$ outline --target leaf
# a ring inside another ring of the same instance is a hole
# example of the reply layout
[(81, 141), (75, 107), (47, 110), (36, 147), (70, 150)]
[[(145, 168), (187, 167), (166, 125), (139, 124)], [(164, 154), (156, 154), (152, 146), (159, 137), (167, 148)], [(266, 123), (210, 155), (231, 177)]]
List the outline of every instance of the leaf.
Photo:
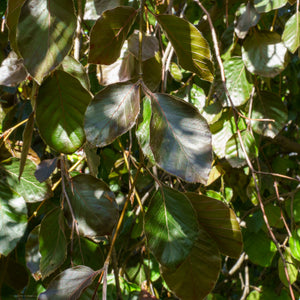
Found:
[[(45, 76), (52, 70), (58, 66), (69, 52), (73, 43), (73, 38), (76, 27), (76, 18), (72, 9), (74, 3), (70, 0), (52, 0), (50, 5), (48, 0), (27, 0), (22, 7), (17, 28), (17, 43), (19, 52), (24, 59), (24, 64), (31, 75), (40, 84)], [(33, 49), (30, 45), (34, 45)]]
[(84, 115), (87, 107), (91, 100), (91, 94), (85, 89), (84, 89), (77, 79), (61, 70), (57, 70), (53, 75), (45, 80), (41, 86), (36, 101), (36, 120), (42, 137), (48, 145), (58, 152), (61, 153), (72, 153), (81, 147), (85, 140), (85, 136), (83, 127)]
[(137, 11), (131, 7), (125, 6), (123, 7), (117, 7), (113, 9), (105, 11), (102, 15), (97, 21), (93, 27), (90, 34), (90, 47), (88, 61), (89, 63), (109, 65), (116, 61), (120, 55), (121, 50), (122, 46), (137, 15)]
[(39, 182), (43, 182), (49, 178), (56, 168), (58, 158), (56, 157), (52, 159), (48, 159), (44, 160), (37, 166), (35, 171), (34, 174), (36, 178)]
[(290, 237), (289, 238), (289, 245), (291, 254), (296, 260), (300, 261), (300, 229), (297, 229), (292, 232), (292, 236)]
[(74, 300), (78, 299), (84, 290), (89, 286), (90, 286), (95, 278), (99, 273), (99, 271), (95, 271), (90, 268), (86, 266), (75, 266), (77, 267), (70, 268), (57, 275), (50, 283), (46, 291), (46, 292), (40, 294), (38, 298), (40, 300)]
[(189, 255), (177, 269), (173, 271), (162, 266), (162, 275), (170, 289), (174, 292), (176, 296), (183, 300), (203, 299), (214, 287), (218, 278), (221, 267), (221, 258), (217, 246), (207, 233), (203, 230), (200, 230), (198, 239), (193, 246)]
[(299, 191), (297, 192), (296, 192), (293, 199), (285, 202), (286, 207), (286, 211), (288, 215), (293, 221), (297, 223), (300, 222), (300, 191)]
[(246, 36), (250, 28), (255, 26), (258, 22), (260, 18), (260, 14), (258, 13), (253, 5), (249, 0), (246, 5), (242, 4), (239, 8), (237, 12), (239, 15), (237, 20), (235, 23), (235, 27), (234, 29), (236, 34), (239, 39), (244, 39)]
[(288, 272), (289, 278), (289, 283), (286, 277), (285, 268), (281, 257), (279, 258), (278, 263), (278, 269), (279, 277), (282, 283), (287, 287), (289, 287), (290, 283), (292, 285), (297, 279), (298, 271), (296, 262), (291, 255), (290, 250), (289, 248), (285, 248), (285, 250), (283, 254), (286, 264), (287, 274)]
[(185, 194), (191, 202), (197, 214), (198, 220), (200, 224), (212, 238), (216, 243), (221, 253), (230, 257), (239, 258), (240, 255), (243, 249), (242, 236), (239, 224), (235, 215), (234, 211), (222, 202), (218, 200), (202, 195), (194, 193), (189, 192)]
[(150, 250), (151, 250), (160, 264), (171, 269), (177, 268), (185, 259), (189, 254), (198, 235), (198, 226), (196, 216), (191, 204), (185, 195), (168, 187), (162, 186), (153, 197), (144, 219), (144, 229)]
[(31, 146), (32, 137), (34, 126), (34, 113), (32, 112), (29, 117), (24, 130), (22, 140), (23, 141), (21, 157), (20, 162), (20, 166), (18, 179), (20, 180), (21, 177), (26, 163), (28, 153)]
[(48, 198), (52, 196), (52, 192), (49, 187), (47, 183), (39, 183), (33, 174), (35, 170), (35, 165), (31, 161), (27, 159), (22, 177), (18, 181), (19, 172), (20, 160), (13, 158), (0, 165), (0, 185), (3, 184), (9, 187), (24, 198), (26, 202), (30, 203), (37, 202), (41, 201)]
[(201, 79), (212, 82), (213, 78), (213, 65), (209, 45), (206, 40), (194, 25), (183, 19), (172, 15), (157, 15), (156, 18), (170, 41), (179, 59), (179, 63), (183, 68), (199, 75)]
[(248, 71), (255, 74), (266, 77), (273, 77), (277, 75), (284, 70), (288, 63), (288, 53), (287, 49), (281, 41), (281, 37), (278, 33), (269, 31), (255, 31), (253, 34), (248, 36), (245, 40), (243, 44), (242, 51), (242, 57)]
[(204, 183), (207, 181), (211, 167), (212, 158), (211, 135), (207, 123), (194, 106), (176, 97), (165, 94), (153, 94), (152, 99), (152, 117), (150, 125), (150, 144), (156, 163), (162, 168), (168, 172), (177, 176), (187, 181)]
[(118, 219), (118, 207), (113, 194), (104, 182), (90, 175), (78, 175), (72, 178), (71, 186), (71, 190), (68, 191), (72, 208), (76, 219), (77, 220), (80, 233), (87, 237), (92, 238), (111, 234), (115, 224)]
[(40, 270), (43, 279), (48, 276), (56, 270), (65, 261), (67, 254), (67, 241), (65, 235), (64, 222), (64, 218), (63, 213), (60, 208), (53, 208), (44, 218), (41, 223), (39, 238), (39, 251), (41, 255), (40, 266)]
[(87, 139), (90, 143), (98, 147), (103, 147), (113, 142), (118, 137), (130, 130), (134, 125), (140, 109), (139, 103), (140, 99), (140, 92), (137, 84), (130, 84), (117, 84), (109, 86), (102, 90), (97, 94), (95, 96), (91, 104), (87, 109), (85, 119), (85, 131)]
[[(162, 64), (161, 57), (159, 52), (156, 52), (155, 56), (147, 60), (142, 62), (142, 68), (143, 76), (142, 76), (144, 84), (153, 92), (157, 90), (159, 87), (162, 77)], [(136, 73), (138, 74), (138, 67)], [(138, 64), (136, 61), (136, 65), (138, 66)]]
[(271, 92), (266, 91), (262, 91), (254, 98), (252, 114), (251, 119), (270, 119), (275, 121), (273, 122), (260, 121), (252, 120), (251, 123), (253, 130), (257, 133), (268, 137), (273, 138), (283, 129), (288, 120), (288, 114), (287, 109), (280, 97), (276, 94)]
[(27, 210), (26, 203), (24, 198), (8, 187), (4, 184), (0, 184), (0, 216), (1, 214), (0, 223), (0, 253), (6, 256), (15, 248), (17, 244), (24, 234), (27, 226)]
[[(233, 168), (238, 168), (243, 166), (246, 165), (246, 157), (244, 152), (242, 149), (240, 141), (237, 133), (236, 133), (227, 141), (225, 151), (225, 157)], [(247, 130), (245, 130), (241, 132), (241, 134), (242, 140), (246, 151), (250, 160), (258, 156), (258, 149), (256, 145), (256, 142), (251, 132)]]
[(297, 12), (286, 22), (282, 37), (283, 42), (288, 49), (293, 53), (299, 48), (300, 44), (300, 13), (298, 12)]
[(86, 0), (84, 14), (83, 20), (97, 20), (101, 15), (104, 11), (112, 9), (118, 6), (120, 6), (120, 0)]
[(27, 72), (25, 68), (23, 63), (23, 59), (19, 59), (17, 55), (14, 51), (11, 51), (8, 56), (8, 57), (3, 60), (0, 67), (0, 85), (11, 86), (16, 86), (24, 80), (25, 80), (27, 76)]
[[(249, 80), (244, 63), (241, 57), (233, 57), (224, 62), (224, 66), (226, 78), (226, 85), (232, 100), (233, 104), (236, 106), (240, 106), (247, 102), (250, 97), (253, 84), (249, 82)], [(223, 106), (227, 106), (231, 107), (231, 104), (224, 94)]]
[(280, 8), (284, 6), (287, 2), (287, 0), (254, 0), (254, 5), (258, 13), (266, 13), (272, 10), (275, 10)]

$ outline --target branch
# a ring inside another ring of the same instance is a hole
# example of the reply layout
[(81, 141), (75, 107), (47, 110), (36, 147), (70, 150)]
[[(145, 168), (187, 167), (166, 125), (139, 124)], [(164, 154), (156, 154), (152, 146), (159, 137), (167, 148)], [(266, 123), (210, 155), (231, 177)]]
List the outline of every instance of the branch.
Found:
[(77, 3), (78, 8), (77, 15), (77, 25), (75, 38), (74, 43), (74, 58), (79, 61), (80, 57), (80, 51), (81, 29), (81, 25), (83, 16), (82, 5), (82, 0), (78, 0)]

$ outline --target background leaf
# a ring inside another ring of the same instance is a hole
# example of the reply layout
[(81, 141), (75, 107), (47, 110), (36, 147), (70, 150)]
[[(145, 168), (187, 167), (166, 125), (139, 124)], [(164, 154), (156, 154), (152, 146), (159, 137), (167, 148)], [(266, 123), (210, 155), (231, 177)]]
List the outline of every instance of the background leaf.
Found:
[(283, 254), (286, 264), (286, 268), (289, 275), (289, 282), (288, 282), (285, 274), (284, 265), (282, 260), (280, 256), (278, 263), (278, 267), (279, 277), (282, 283), (287, 287), (290, 285), (288, 284), (293, 284), (297, 279), (298, 271), (297, 269), (298, 265), (291, 255), (290, 250), (289, 248), (286, 248)]
[(160, 188), (153, 197), (145, 217), (144, 228), (150, 250), (151, 250), (157, 259), (162, 265), (171, 269), (178, 267), (181, 262), (188, 256), (198, 235), (198, 226), (196, 216), (191, 204), (184, 194), (167, 187), (160, 187)]
[(58, 158), (56, 157), (52, 159), (47, 159), (42, 161), (36, 168), (36, 170), (34, 173), (34, 174), (36, 178), (39, 182), (43, 182), (48, 179), (56, 168)]
[(85, 136), (83, 128), (84, 115), (87, 107), (91, 100), (91, 96), (89, 92), (83, 88), (79, 81), (64, 71), (58, 70), (52, 75), (45, 80), (39, 90), (36, 106), (36, 119), (40, 133), (43, 138), (48, 145), (60, 153), (72, 153), (82, 146), (85, 140)]
[(150, 145), (156, 162), (160, 167), (173, 174), (187, 181), (206, 183), (211, 167), (212, 156), (211, 150), (211, 135), (207, 123), (196, 108), (190, 104), (176, 97), (165, 94), (155, 94), (152, 98), (152, 117), (150, 125)]
[(118, 137), (126, 132), (134, 126), (134, 125), (140, 109), (139, 103), (140, 99), (139, 87), (135, 84), (116, 84), (107, 87), (96, 94), (86, 113), (85, 120), (85, 131), (87, 139), (90, 143), (99, 147), (105, 146), (113, 142)]
[(213, 64), (211, 60), (211, 55), (209, 46), (206, 40), (198, 30), (197, 28), (187, 21), (178, 17), (171, 15), (157, 15), (156, 18), (159, 23), (166, 34), (172, 45), (177, 55), (179, 60), (179, 64), (184, 68), (199, 75), (201, 79), (212, 82), (213, 78)]
[(286, 47), (293, 53), (297, 50), (300, 45), (300, 12), (297, 12), (286, 22), (283, 34), (282, 35), (282, 39)]
[(120, 6), (120, 0), (86, 0), (84, 14), (83, 18), (85, 19), (83, 20), (97, 20), (102, 13), (106, 10), (112, 9), (118, 6)]
[[(31, 75), (40, 84), (45, 76), (52, 70), (58, 66), (71, 49), (76, 26), (76, 17), (70, 7), (73, 7), (73, 2), (70, 0), (52, 0), (50, 6), (47, 0), (26, 0), (21, 10), (17, 30), (17, 39), (18, 49), (24, 60), (24, 64)], [(34, 52), (32, 47), (28, 47), (29, 40), (34, 47)]]

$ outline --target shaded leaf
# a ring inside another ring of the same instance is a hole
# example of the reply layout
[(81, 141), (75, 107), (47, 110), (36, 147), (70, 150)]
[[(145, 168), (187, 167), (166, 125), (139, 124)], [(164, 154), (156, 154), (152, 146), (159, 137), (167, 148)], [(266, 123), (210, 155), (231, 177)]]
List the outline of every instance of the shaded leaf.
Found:
[(44, 218), (41, 223), (39, 238), (39, 251), (41, 255), (40, 266), (40, 271), (42, 275), (42, 279), (48, 276), (52, 273), (65, 261), (67, 254), (67, 241), (65, 235), (64, 222), (64, 218), (63, 213), (60, 208), (55, 208), (48, 213)]
[[(143, 75), (142, 77), (145, 84), (152, 92), (156, 91), (159, 87), (162, 77), (162, 63), (161, 59), (160, 52), (156, 52), (155, 56), (151, 58), (144, 61), (143, 61), (142, 65), (142, 69)], [(137, 67), (137, 72), (135, 73), (138, 73), (138, 69)], [(136, 65), (138, 66), (138, 62)]]
[(177, 55), (179, 60), (179, 64), (185, 69), (195, 73), (200, 76), (201, 79), (212, 82), (213, 78), (213, 64), (211, 59), (211, 55), (209, 45), (206, 40), (194, 25), (185, 20), (175, 16), (171, 15), (157, 15), (156, 18), (159, 23), (170, 41)]
[(288, 120), (288, 116), (287, 109), (283, 102), (282, 103), (281, 97), (274, 93), (266, 91), (262, 91), (254, 98), (252, 114), (252, 119), (269, 119), (274, 120), (274, 122), (256, 121), (255, 120), (251, 121), (252, 127), (255, 132), (259, 134), (273, 138), (282, 130)]
[[(225, 151), (225, 157), (228, 161), (232, 167), (237, 168), (246, 165), (246, 157), (244, 152), (242, 149), (240, 141), (237, 133), (236, 133), (227, 141)], [(249, 158), (252, 159), (258, 156), (258, 149), (256, 145), (256, 142), (251, 132), (247, 130), (245, 130), (241, 132), (241, 134), (242, 140)]]
[[(17, 28), (17, 39), (18, 49), (21, 55), (24, 59), (24, 64), (31, 75), (40, 84), (45, 76), (52, 70), (58, 66), (71, 49), (73, 42), (73, 38), (76, 27), (76, 18), (72, 9), (74, 3), (70, 0), (52, 0), (50, 6), (48, 0), (27, 0), (22, 7)], [(34, 45), (34, 52), (32, 47), (29, 45)]]
[(198, 221), (202, 227), (203, 227), (216, 243), (219, 249), (222, 254), (236, 258), (239, 257), (243, 249), (242, 236), (239, 224), (235, 215), (234, 211), (222, 202), (218, 200), (202, 195), (190, 192), (185, 194), (191, 202), (197, 214)]
[(49, 178), (55, 169), (57, 165), (57, 162), (58, 158), (56, 157), (52, 159), (48, 159), (44, 160), (37, 166), (35, 171), (34, 174), (36, 178), (39, 182), (43, 182)]
[(176, 296), (183, 300), (203, 299), (214, 287), (218, 278), (221, 267), (221, 258), (216, 244), (204, 230), (200, 230), (198, 239), (194, 244), (188, 256), (178, 268), (173, 271), (162, 266), (162, 275), (170, 289), (174, 292)]
[(287, 287), (290, 285), (288, 284), (293, 284), (297, 279), (298, 273), (297, 266), (296, 262), (291, 255), (290, 251), (289, 247), (285, 248), (283, 255), (286, 263), (286, 266), (287, 272), (289, 276), (289, 283), (286, 277), (285, 268), (281, 257), (279, 258), (278, 263), (278, 269), (279, 277), (282, 283)]
[(288, 61), (288, 53), (287, 49), (281, 41), (281, 37), (278, 33), (269, 31), (255, 31), (253, 34), (248, 36), (245, 40), (243, 44), (242, 51), (242, 57), (248, 71), (255, 74), (266, 77), (273, 77), (277, 75), (284, 70), (287, 65)]
[(111, 64), (117, 60), (120, 54), (122, 46), (135, 19), (137, 12), (133, 7), (117, 7), (110, 10), (106, 10), (94, 25), (90, 34), (90, 48), (88, 60), (89, 63), (100, 64), (104, 64), (108, 65)]
[(70, 268), (64, 271), (55, 277), (50, 283), (45, 293), (40, 294), (38, 298), (40, 300), (74, 300), (78, 299), (84, 290), (89, 286), (90, 286), (95, 278), (99, 273), (99, 271), (95, 271), (90, 268), (86, 266), (75, 266), (77, 267)]
[(156, 258), (162, 265), (171, 269), (178, 267), (180, 263), (184, 261), (189, 254), (198, 235), (198, 226), (196, 216), (191, 204), (184, 194), (181, 193), (168, 187), (161, 187), (152, 198), (150, 205), (145, 216), (144, 225), (144, 229), (150, 250), (152, 251)]
[(83, 148), (85, 153), (86, 159), (90, 174), (95, 177), (97, 177), (98, 173), (98, 169), (100, 165), (100, 157), (97, 153), (97, 150), (98, 148), (94, 146), (89, 143), (86, 143)]
[(8, 255), (16, 246), (19, 241), (22, 237), (25, 232), (27, 225), (27, 210), (26, 203), (23, 197), (22, 197), (4, 184), (0, 184), (0, 216), (1, 214), (0, 223), (0, 253), (4, 255)]
[(278, 9), (284, 6), (287, 2), (287, 0), (254, 0), (254, 5), (258, 13), (266, 13), (272, 10)]
[(282, 35), (282, 39), (286, 47), (293, 53), (299, 48), (300, 44), (300, 12), (297, 12), (286, 22), (283, 34)]
[(49, 187), (47, 183), (39, 183), (34, 176), (34, 172), (36, 167), (31, 161), (27, 159), (24, 169), (22, 177), (18, 181), (19, 172), (20, 160), (13, 158), (0, 165), (0, 183), (8, 186), (23, 197), (26, 202), (38, 202), (48, 198), (52, 196), (52, 192)]
[(140, 99), (140, 94), (138, 85), (134, 84), (116, 84), (107, 87), (96, 94), (91, 104), (87, 109), (85, 119), (85, 131), (88, 142), (98, 147), (102, 147), (112, 143), (115, 139), (123, 134), (133, 127), (134, 125), (140, 109), (139, 103)]
[(78, 230), (85, 236), (92, 238), (111, 234), (114, 226), (118, 218), (118, 207), (115, 200), (115, 196), (104, 182), (90, 175), (78, 175), (72, 178), (71, 186), (69, 192), (70, 201), (76, 219), (78, 223)]
[(182, 178), (187, 181), (206, 183), (211, 167), (212, 158), (211, 145), (211, 135), (207, 123), (194, 106), (176, 97), (165, 94), (154, 94), (152, 98), (152, 117), (150, 125), (150, 144), (156, 163), (162, 168), (168, 172)]
[[(297, 223), (300, 222), (300, 191), (296, 192), (293, 199), (285, 202), (286, 207), (286, 211), (289, 217), (293, 219), (293, 221)], [(284, 163), (286, 163), (285, 160)]]
[(84, 115), (87, 107), (91, 100), (91, 95), (80, 83), (77, 79), (65, 72), (58, 69), (53, 75), (45, 80), (41, 86), (36, 101), (36, 120), (42, 137), (48, 145), (60, 153), (72, 153), (82, 146), (85, 140), (85, 136), (83, 127)]

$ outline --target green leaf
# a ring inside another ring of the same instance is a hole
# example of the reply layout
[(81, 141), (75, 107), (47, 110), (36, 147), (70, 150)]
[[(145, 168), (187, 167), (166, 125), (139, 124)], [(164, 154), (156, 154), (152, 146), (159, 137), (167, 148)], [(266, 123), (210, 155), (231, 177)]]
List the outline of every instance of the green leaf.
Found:
[(300, 229), (296, 229), (298, 230), (294, 230), (291, 237), (289, 237), (289, 245), (292, 256), (299, 261), (300, 261)]
[(78, 223), (79, 232), (85, 236), (91, 238), (97, 238), (97, 237), (111, 234), (115, 224), (118, 219), (118, 207), (115, 200), (115, 196), (104, 182), (90, 175), (78, 175), (72, 178), (71, 186), (68, 192), (72, 208), (76, 219)]
[(257, 133), (268, 137), (273, 138), (283, 129), (288, 120), (288, 114), (287, 109), (280, 97), (276, 94), (271, 92), (266, 91), (262, 91), (254, 98), (252, 114), (251, 119), (269, 119), (274, 120), (274, 122), (258, 121), (255, 120), (251, 121), (252, 126), (253, 130)]
[(281, 257), (279, 258), (278, 263), (278, 269), (279, 277), (282, 283), (287, 287), (289, 287), (289, 284), (293, 284), (297, 279), (298, 271), (296, 262), (291, 255), (290, 250), (289, 248), (285, 248), (285, 250), (283, 254), (286, 264), (287, 274), (288, 272), (289, 278), (289, 283), (286, 277), (285, 268)]
[(90, 268), (86, 266), (75, 266), (77, 267), (70, 268), (57, 275), (50, 283), (47, 289), (44, 293), (40, 294), (38, 298), (40, 300), (67, 300), (65, 299), (73, 300), (78, 299), (85, 289), (90, 286), (95, 278), (99, 273), (99, 271), (95, 271)]
[(18, 194), (14, 191), (5, 185), (1, 183), (0, 186), (0, 216), (1, 214), (0, 223), (0, 253), (4, 255), (8, 255), (15, 247), (24, 234), (27, 226), (27, 210), (26, 203), (23, 197)]
[(99, 147), (105, 146), (113, 142), (118, 137), (125, 133), (134, 126), (137, 117), (140, 109), (139, 103), (140, 99), (140, 93), (138, 85), (134, 84), (130, 84), (117, 84), (109, 86), (99, 92), (94, 98), (87, 110), (85, 118), (85, 131), (87, 139), (90, 143)]
[(91, 100), (91, 95), (80, 83), (77, 79), (61, 70), (57, 70), (54, 74), (46, 79), (41, 86), (37, 97), (36, 110), (36, 120), (42, 137), (48, 145), (60, 153), (72, 153), (81, 147), (85, 140), (85, 136), (83, 127), (84, 115), (87, 107)]
[(178, 267), (180, 263), (184, 261), (189, 254), (198, 235), (198, 226), (196, 216), (191, 204), (187, 197), (181, 193), (168, 187), (160, 187), (160, 188), (153, 197), (144, 219), (144, 229), (148, 242), (149, 247), (160, 264), (171, 269)]
[(0, 184), (6, 185), (24, 198), (26, 202), (30, 203), (34, 202), (38, 202), (48, 198), (52, 196), (52, 192), (49, 187), (47, 183), (39, 183), (34, 176), (35, 166), (30, 160), (27, 160), (25, 165), (23, 174), (19, 181), (18, 179), (19, 173), (20, 160), (13, 158), (0, 165)]
[(73, 38), (76, 27), (76, 18), (73, 11), (73, 0), (52, 0), (50, 5), (48, 0), (26, 0), (21, 10), (17, 30), (17, 43), (19, 52), (24, 59), (24, 64), (31, 75), (40, 84), (45, 76), (58, 66), (71, 49), (73, 42)]
[(185, 194), (191, 202), (197, 214), (198, 221), (202, 227), (203, 227), (216, 243), (219, 249), (222, 254), (236, 258), (239, 257), (243, 249), (242, 236), (239, 224), (236, 218), (234, 211), (222, 202), (218, 200), (202, 195), (190, 192)]
[(266, 13), (272, 10), (278, 9), (284, 6), (287, 2), (287, 0), (254, 0), (254, 5), (258, 13)]
[[(250, 97), (253, 85), (249, 81), (244, 63), (241, 57), (233, 57), (224, 62), (224, 66), (226, 78), (226, 85), (234, 105), (238, 106), (242, 105), (247, 102)], [(223, 106), (227, 106), (231, 107), (231, 104), (224, 94)]]
[(287, 49), (281, 41), (281, 37), (278, 33), (269, 31), (255, 31), (253, 34), (248, 36), (245, 40), (243, 44), (242, 51), (242, 57), (248, 71), (255, 74), (266, 77), (273, 77), (279, 74), (284, 70), (288, 63), (288, 53)]
[(102, 15), (97, 21), (93, 27), (90, 36), (90, 47), (88, 61), (89, 63), (109, 65), (116, 61), (120, 55), (121, 49), (125, 40), (134, 21), (138, 12), (132, 7), (125, 6), (123, 7), (117, 7), (113, 9), (105, 11)]
[(64, 219), (63, 213), (60, 208), (55, 208), (48, 213), (44, 218), (41, 223), (39, 238), (39, 249), (41, 256), (40, 267), (40, 271), (42, 275), (42, 279), (48, 276), (56, 270), (65, 261), (67, 254), (67, 241), (65, 236)]
[(206, 120), (202, 117), (197, 109), (192, 105), (176, 97), (165, 94), (153, 94), (151, 98), (152, 102), (152, 117), (150, 125), (150, 144), (156, 163), (162, 168), (168, 172), (177, 176), (187, 181), (206, 183), (211, 169), (212, 156), (211, 139), (211, 135)]
[(249, 258), (253, 263), (261, 266), (266, 267), (270, 266), (273, 258), (276, 252), (276, 246), (262, 230), (260, 230), (256, 233), (257, 232), (250, 232), (244, 235), (244, 249), (247, 254), (248, 254)]
[[(300, 191), (298, 191), (291, 200), (286, 201), (285, 206), (286, 204), (286, 210), (288, 215), (293, 221), (297, 223), (300, 222)], [(291, 214), (292, 212), (292, 216)]]
[(183, 68), (199, 75), (201, 79), (211, 82), (213, 79), (213, 73), (214, 71), (209, 44), (196, 27), (187, 21), (178, 17), (171, 15), (157, 15), (156, 18), (170, 41), (179, 59), (179, 63)]
[(283, 42), (288, 49), (293, 53), (299, 48), (300, 44), (300, 12), (297, 12), (286, 22), (283, 34), (282, 33), (282, 38)]
[[(240, 141), (237, 133), (236, 133), (227, 141), (225, 151), (225, 157), (228, 161), (232, 167), (237, 168), (241, 167), (247, 164), (246, 157), (244, 152), (242, 149)], [(250, 160), (258, 156), (258, 149), (256, 145), (256, 142), (251, 132), (247, 130), (245, 130), (241, 132), (241, 134), (242, 140), (246, 151)]]
[(200, 230), (198, 239), (193, 246), (188, 257), (183, 262), (177, 269), (173, 271), (165, 267), (162, 267), (162, 275), (170, 289), (174, 292), (176, 296), (183, 300), (188, 300), (203, 299), (214, 287), (218, 278), (221, 267), (221, 258), (217, 246), (207, 233), (203, 230)]

